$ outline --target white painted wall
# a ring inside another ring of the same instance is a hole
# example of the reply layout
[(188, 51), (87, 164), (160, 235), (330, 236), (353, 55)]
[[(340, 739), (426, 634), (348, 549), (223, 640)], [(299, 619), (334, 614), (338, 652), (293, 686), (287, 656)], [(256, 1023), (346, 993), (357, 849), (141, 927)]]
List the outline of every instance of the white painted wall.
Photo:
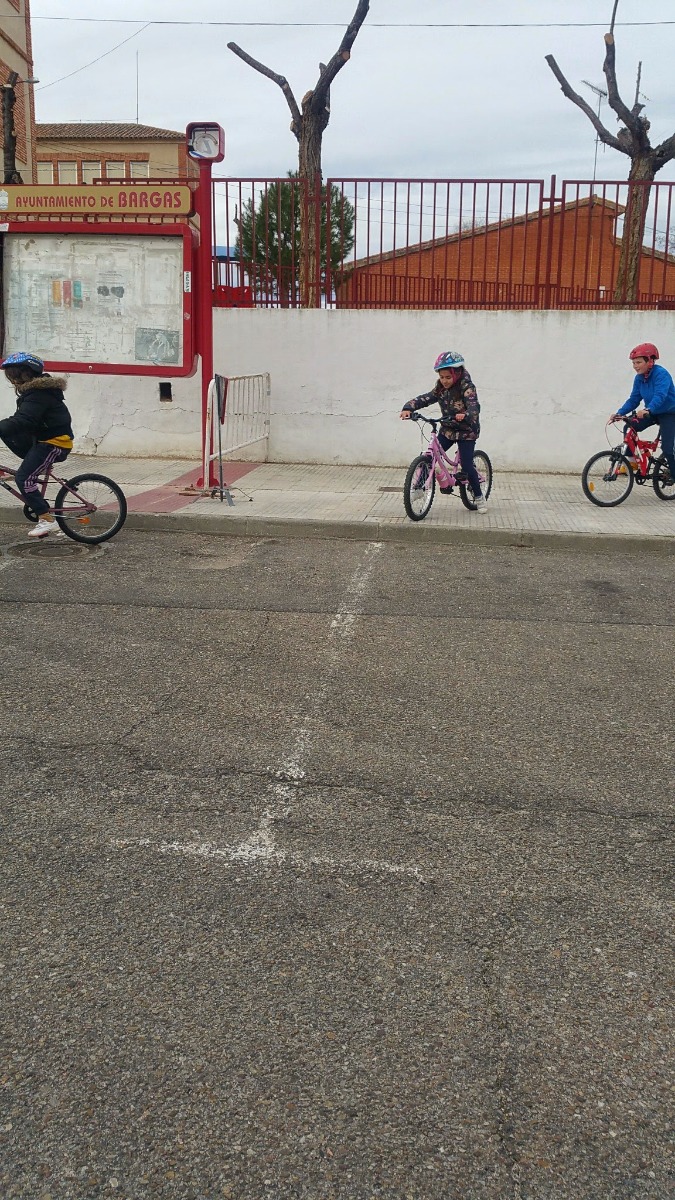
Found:
[(200, 408), (201, 404), (199, 374), (187, 379), (166, 379), (171, 382), (173, 399), (169, 402), (159, 401), (159, 379), (145, 377), (101, 375), (72, 373), (67, 380), (66, 401), (72, 414), (75, 437), (75, 450), (86, 454), (116, 457), (154, 457), (196, 459), (200, 458)]
[[(675, 371), (675, 313), (525, 312), (270, 311), (217, 309), (214, 316), (215, 369), (222, 374), (270, 372), (273, 385), (269, 458), (273, 461), (388, 465), (405, 465), (417, 450), (419, 436), (415, 428), (396, 419), (402, 402), (434, 385), (433, 362), (441, 349), (460, 349), (478, 388), (482, 423), (481, 446), (489, 452), (497, 469), (577, 472), (592, 452), (605, 446), (604, 427), (606, 417), (628, 397), (633, 380), (627, 353), (634, 344), (647, 339), (659, 345), (664, 366)], [(158, 380), (71, 375), (68, 394), (82, 451), (110, 455), (199, 457), (199, 377), (172, 382), (174, 401), (160, 403)]]

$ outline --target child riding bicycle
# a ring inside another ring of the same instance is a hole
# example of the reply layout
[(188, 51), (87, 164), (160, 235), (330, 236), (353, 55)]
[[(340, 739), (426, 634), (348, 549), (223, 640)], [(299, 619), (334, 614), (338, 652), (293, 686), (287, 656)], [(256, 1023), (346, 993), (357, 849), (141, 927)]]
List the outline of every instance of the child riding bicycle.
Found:
[(672, 377), (666, 369), (656, 364), (660, 352), (653, 343), (642, 343), (633, 348), (629, 356), (636, 374), (630, 397), (610, 419), (616, 420), (629, 414), (635, 414), (629, 425), (638, 433), (656, 423), (660, 426), (662, 452), (670, 472), (671, 479), (675, 481), (675, 387)]
[[(55, 463), (65, 461), (73, 446), (73, 433), (70, 414), (64, 399), (65, 379), (47, 374), (41, 359), (30, 353), (18, 352), (8, 356), (0, 365), (8, 381), (15, 389), (17, 397), (16, 411), (13, 415), (0, 421), (0, 438), (15, 455), (23, 460), (14, 477), (18, 490), (28, 506), (39, 519), (28, 533), (29, 537), (42, 538), (58, 530), (48, 502), (41, 494), (38, 481), (41, 475), (50, 470)], [(12, 477), (3, 471), (4, 478)]]
[(464, 364), (464, 359), (461, 354), (451, 351), (441, 352), (433, 367), (438, 374), (438, 382), (432, 391), (419, 395), (404, 405), (400, 415), (400, 419), (410, 419), (411, 413), (438, 402), (441, 409), (441, 430), (438, 436), (441, 445), (446, 452), (453, 443), (457, 443), (462, 470), (473, 493), (477, 512), (487, 513), (487, 500), (483, 495), (479, 476), (474, 464), (475, 444), (480, 432), (480, 408), (474, 384)]

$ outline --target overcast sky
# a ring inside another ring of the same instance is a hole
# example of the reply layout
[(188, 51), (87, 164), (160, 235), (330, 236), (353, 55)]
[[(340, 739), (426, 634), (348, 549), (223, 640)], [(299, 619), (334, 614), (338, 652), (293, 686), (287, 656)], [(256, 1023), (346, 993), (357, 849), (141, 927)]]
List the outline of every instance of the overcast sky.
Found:
[[(351, 60), (338, 76), (331, 91), (331, 120), (322, 142), (325, 177), (549, 177), (591, 179), (596, 135), (584, 114), (564, 98), (543, 57), (551, 52), (571, 83), (595, 106), (597, 99), (581, 80), (603, 85), (604, 32), (609, 28), (613, 0), (434, 0), (371, 0), (370, 12), (354, 46)], [(226, 129), (227, 154), (222, 173), (232, 176), (276, 176), (297, 165), (297, 144), (289, 130), (290, 114), (281, 90), (227, 50), (229, 39), (290, 81), (298, 102), (316, 81), (319, 61), (329, 61), (357, 4), (354, 0), (101, 0), (32, 0), (37, 121), (136, 121), (138, 53), (140, 122), (181, 130), (193, 119), (215, 119)], [(671, 0), (620, 0), (616, 28), (618, 85), (627, 104), (633, 104), (639, 59), (652, 145), (675, 133), (675, 8)], [(630, 162), (624, 155), (600, 148), (597, 178), (625, 179)], [(601, 113), (609, 131), (616, 132), (617, 120), (605, 104)], [(659, 180), (675, 180), (675, 164), (671, 163), (659, 173)], [(456, 28), (425, 27), (425, 23), (458, 23)], [(519, 29), (495, 25), (524, 22)], [(483, 27), (462, 29), (467, 20)], [(207, 22), (234, 22), (228, 28)], [(292, 21), (318, 24), (292, 27)]]

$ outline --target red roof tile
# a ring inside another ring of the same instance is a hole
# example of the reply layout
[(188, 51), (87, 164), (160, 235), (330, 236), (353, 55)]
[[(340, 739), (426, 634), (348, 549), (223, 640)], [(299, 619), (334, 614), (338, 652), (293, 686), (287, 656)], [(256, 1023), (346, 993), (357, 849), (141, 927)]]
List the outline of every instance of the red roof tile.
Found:
[(185, 134), (177, 131), (133, 123), (103, 122), (90, 123), (84, 122), (71, 122), (69, 123), (37, 123), (35, 127), (38, 140), (93, 140), (98, 142), (107, 140), (180, 141), (184, 141)]

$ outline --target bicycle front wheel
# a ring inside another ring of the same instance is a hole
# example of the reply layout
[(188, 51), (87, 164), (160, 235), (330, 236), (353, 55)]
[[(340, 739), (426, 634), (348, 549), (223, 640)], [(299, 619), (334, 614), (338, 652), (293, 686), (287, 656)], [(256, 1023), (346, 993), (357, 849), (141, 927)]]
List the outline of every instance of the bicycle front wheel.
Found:
[[(481, 484), (482, 495), (487, 500), (491, 492), (493, 477), (491, 461), (486, 453), (482, 451), (476, 451), (474, 455), (474, 462)], [(459, 489), (461, 501), (465, 507), (471, 511), (475, 511), (477, 507), (473, 494), (465, 484), (460, 484)]]
[(582, 474), (582, 485), (584, 493), (591, 502), (602, 507), (613, 507), (623, 502), (631, 492), (634, 481), (633, 471), (628, 459), (616, 451), (603, 451), (593, 456), (584, 467)]
[(659, 499), (666, 501), (675, 500), (675, 481), (671, 476), (666, 459), (660, 458), (654, 464), (653, 484), (654, 490)]
[(436, 482), (433, 464), (425, 455), (419, 455), (409, 466), (404, 484), (403, 495), (405, 511), (408, 517), (415, 522), (423, 520), (429, 512), (434, 499)]
[(59, 491), (56, 497), (54, 509), (55, 518), (63, 533), (77, 542), (95, 544), (109, 540), (123, 527), (127, 514), (127, 502), (121, 488), (109, 478), (96, 474), (82, 474), (71, 479)]

